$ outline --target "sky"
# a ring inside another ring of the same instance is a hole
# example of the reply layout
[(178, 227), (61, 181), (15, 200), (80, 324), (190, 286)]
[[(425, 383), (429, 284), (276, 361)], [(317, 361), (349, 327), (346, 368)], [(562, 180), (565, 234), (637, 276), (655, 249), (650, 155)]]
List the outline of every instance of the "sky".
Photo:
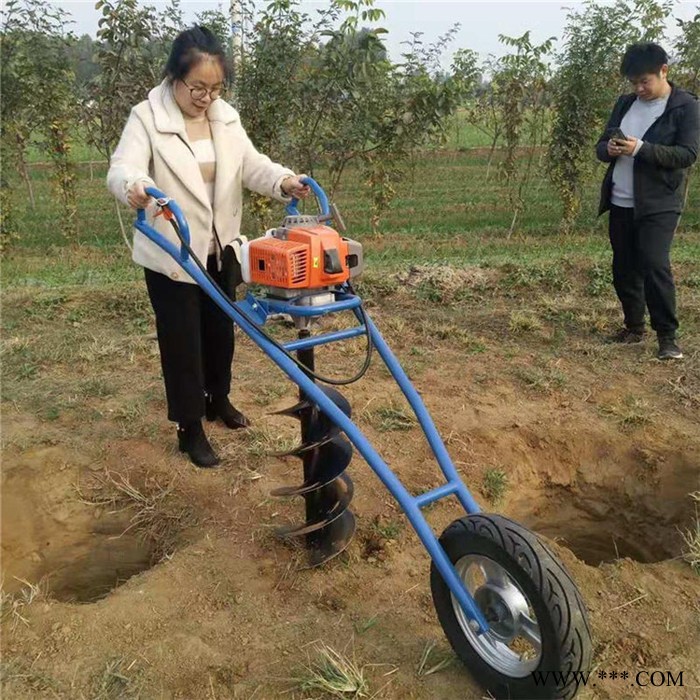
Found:
[[(477, 51), (482, 59), (492, 54), (497, 56), (507, 52), (498, 41), (498, 34), (518, 36), (530, 29), (533, 42), (540, 43), (551, 37), (561, 37), (569, 9), (578, 7), (581, 3), (563, 0), (545, 1), (517, 0), (484, 2), (457, 0), (450, 1), (410, 0), (376, 0), (375, 6), (384, 10), (387, 16), (379, 24), (390, 31), (384, 39), (393, 60), (399, 59), (403, 42), (409, 40), (413, 31), (422, 31), (424, 42), (433, 42), (458, 22), (461, 27), (452, 45), (452, 49), (467, 48)], [(95, 36), (100, 15), (94, 8), (94, 0), (62, 0), (53, 2), (69, 11), (75, 22), (71, 29), (78, 35), (85, 33)], [(192, 21), (197, 13), (207, 9), (228, 8), (230, 0), (182, 0), (181, 6), (186, 21)], [(674, 13), (677, 18), (690, 19), (700, 11), (700, 0), (677, 2)], [(327, 2), (303, 0), (302, 8), (310, 14), (319, 7), (326, 6)], [(147, 4), (162, 6), (166, 4), (157, 0), (147, 0)], [(669, 36), (675, 36), (674, 26), (670, 26)]]

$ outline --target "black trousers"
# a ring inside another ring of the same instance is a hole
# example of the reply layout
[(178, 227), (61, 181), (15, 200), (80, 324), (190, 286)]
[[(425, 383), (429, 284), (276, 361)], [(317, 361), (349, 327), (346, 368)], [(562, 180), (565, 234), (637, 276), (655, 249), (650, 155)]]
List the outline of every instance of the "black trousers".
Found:
[[(165, 384), (169, 420), (184, 424), (202, 419), (205, 409), (205, 394), (216, 396), (228, 396), (231, 383), (231, 367), (234, 351), (234, 329), (232, 320), (217, 307), (198, 285), (174, 281), (165, 275), (145, 269), (146, 284), (155, 315), (162, 370)], [(207, 271), (229, 296), (234, 292), (223, 283), (222, 274), (217, 270), (216, 256), (210, 255), (207, 261)]]
[(670, 262), (670, 250), (679, 217), (675, 212), (667, 212), (650, 215), (635, 220), (633, 208), (623, 208), (611, 205), (609, 224), (609, 235), (613, 253), (612, 269), (614, 286), (623, 310), (625, 327), (632, 329), (644, 328), (645, 308), (648, 308), (652, 328), (660, 336), (674, 337), (679, 324), (677, 319), (675, 287)]

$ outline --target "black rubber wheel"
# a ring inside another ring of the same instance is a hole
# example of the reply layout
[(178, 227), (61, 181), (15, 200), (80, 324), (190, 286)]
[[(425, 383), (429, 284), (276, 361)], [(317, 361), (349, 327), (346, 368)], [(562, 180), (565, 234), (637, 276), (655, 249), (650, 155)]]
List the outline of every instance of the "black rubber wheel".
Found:
[(567, 571), (551, 551), (536, 535), (517, 523), (499, 515), (474, 514), (453, 522), (440, 537), (441, 544), (490, 624), (490, 632), (477, 636), (433, 563), (431, 570), (431, 590), (438, 619), (453, 649), (477, 681), (497, 699), (569, 699), (577, 693), (582, 672), (586, 678), (590, 668), (592, 651), (591, 636), (585, 607), (578, 590)]

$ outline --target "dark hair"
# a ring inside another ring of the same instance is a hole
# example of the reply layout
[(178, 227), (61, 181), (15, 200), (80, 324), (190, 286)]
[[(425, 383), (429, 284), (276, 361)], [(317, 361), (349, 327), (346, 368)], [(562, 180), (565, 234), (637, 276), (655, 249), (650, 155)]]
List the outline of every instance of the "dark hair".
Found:
[(659, 73), (663, 65), (668, 64), (669, 58), (665, 50), (659, 45), (655, 43), (648, 42), (644, 43), (639, 43), (628, 46), (621, 63), (620, 71), (623, 77), (632, 78), (651, 73), (655, 74)]
[(224, 74), (224, 79), (228, 80), (229, 72), (224, 49), (218, 37), (207, 27), (200, 25), (196, 25), (191, 28), (183, 31), (174, 39), (164, 71), (163, 76), (171, 81), (180, 80), (188, 74), (191, 69), (201, 61), (204, 55), (212, 56), (218, 59)]

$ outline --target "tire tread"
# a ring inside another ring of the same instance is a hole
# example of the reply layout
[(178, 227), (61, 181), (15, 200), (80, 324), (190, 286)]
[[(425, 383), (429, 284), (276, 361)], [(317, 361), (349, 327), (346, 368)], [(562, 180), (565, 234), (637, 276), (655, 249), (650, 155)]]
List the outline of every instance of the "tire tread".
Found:
[(566, 700), (574, 696), (578, 688), (574, 674), (586, 672), (590, 666), (591, 656), (591, 635), (586, 610), (579, 591), (567, 570), (548, 547), (533, 533), (505, 516), (489, 514), (474, 514), (455, 521), (443, 532), (441, 542), (467, 536), (485, 538), (497, 545), (522, 569), (539, 591), (549, 612), (556, 637), (556, 646), (560, 650), (561, 662), (560, 670), (569, 680), (564, 686), (559, 687), (557, 697)]

